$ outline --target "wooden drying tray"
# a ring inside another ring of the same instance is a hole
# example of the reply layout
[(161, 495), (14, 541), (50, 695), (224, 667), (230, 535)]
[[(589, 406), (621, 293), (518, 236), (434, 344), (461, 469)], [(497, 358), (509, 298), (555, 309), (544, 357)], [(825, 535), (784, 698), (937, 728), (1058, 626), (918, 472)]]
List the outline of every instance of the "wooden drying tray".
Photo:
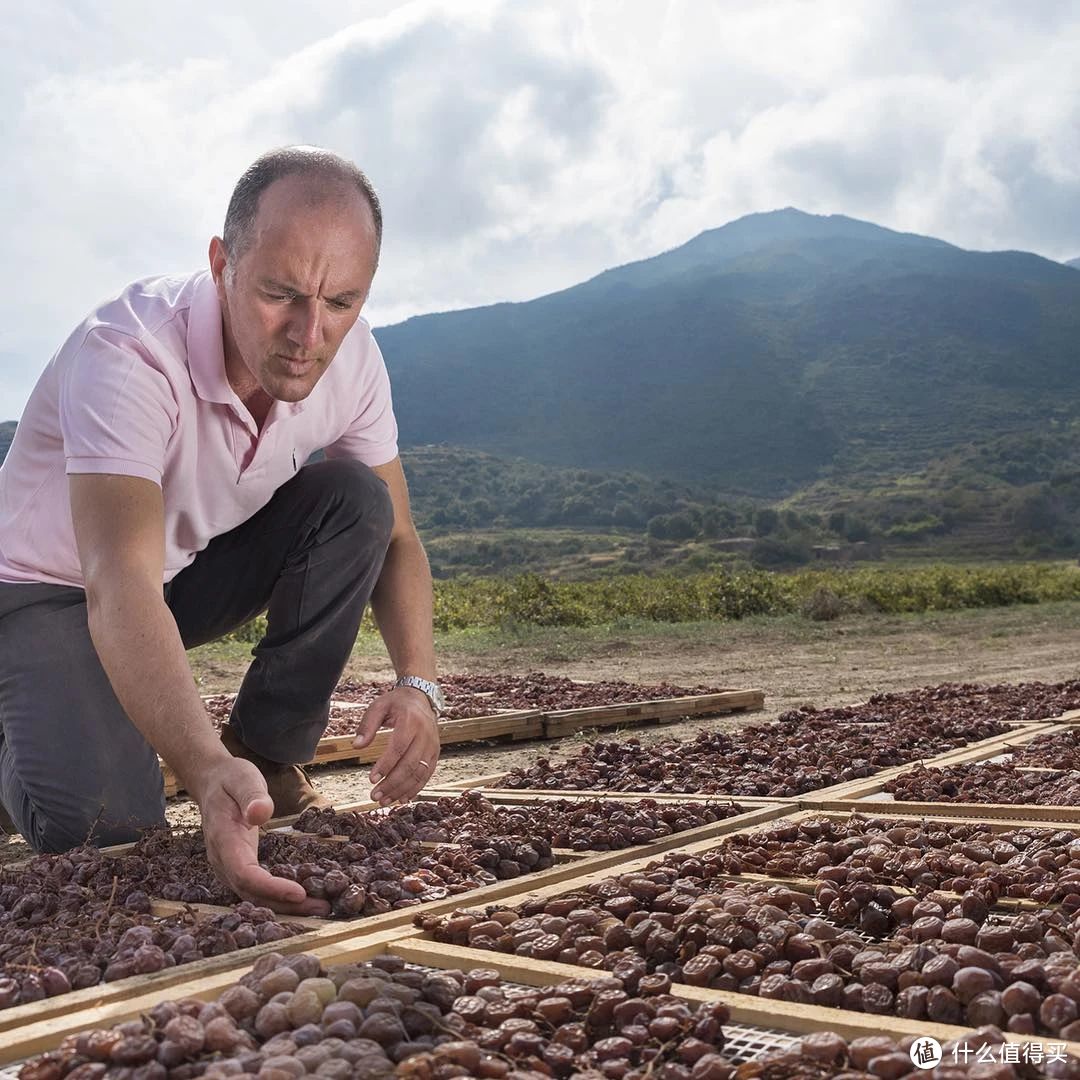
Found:
[(583, 797), (638, 800), (648, 798), (661, 802), (680, 801), (702, 801), (754, 799), (760, 801), (773, 801), (805, 807), (820, 806), (823, 800), (833, 800), (847, 797), (849, 789), (862, 787), (877, 781), (884, 782), (920, 764), (951, 764), (957, 755), (965, 755), (974, 750), (986, 748), (988, 757), (1002, 752), (1005, 744), (1020, 745), (1052, 729), (1053, 725), (1026, 724), (999, 735), (927, 758), (883, 769), (869, 777), (843, 783), (792, 797), (747, 796), (725, 793), (714, 794), (637, 791), (608, 791), (589, 789), (506, 788), (499, 786), (508, 775), (504, 771), (433, 786), (427, 790), (432, 794), (449, 795), (480, 788), (487, 798), (517, 796), (527, 800), (546, 795), (550, 797)]
[[(8, 1063), (56, 1048), (65, 1036), (87, 1028), (108, 1026), (142, 1015), (165, 997), (212, 1000), (229, 987), (262, 951), (311, 952), (327, 967), (360, 962), (388, 954), (435, 970), (494, 968), (509, 982), (542, 987), (569, 979), (592, 979), (603, 973), (593, 969), (434, 942), (410, 925), (413, 909), (406, 909), (407, 919), (387, 924), (392, 913), (369, 920), (363, 931), (340, 923), (300, 937), (110, 985), (115, 992), (107, 1000), (82, 1002), (78, 1011), (55, 1009), (56, 1003), (87, 995), (87, 990), (19, 1008), (28, 1013), (25, 1023), (0, 1039), (0, 1063)], [(911, 1035), (930, 1036), (941, 1042), (963, 1038), (968, 1028), (758, 998), (752, 995), (674, 984), (671, 993), (689, 1002), (722, 1003), (730, 1009), (733, 1023), (796, 1035), (828, 1029), (848, 1038), (885, 1034), (896, 1039)], [(557, 895), (596, 877), (607, 876), (615, 866), (610, 865), (575, 878), (570, 867), (544, 872), (546, 883), (529, 895)], [(476, 903), (519, 900), (502, 883), (470, 895)], [(1042, 1036), (1024, 1036), (1008, 1033), (1005, 1038), (1021, 1045), (1030, 1042), (1061, 1044), (1068, 1053), (1080, 1055), (1080, 1045)], [(462, 905), (442, 903), (444, 911)], [(619, 870), (635, 869), (639, 860)], [(17, 1010), (7, 1010), (0, 1017), (8, 1017)]]
[(798, 797), (799, 805), (806, 807), (822, 806), (826, 802), (849, 798), (852, 791), (857, 791), (876, 785), (880, 785), (919, 766), (936, 767), (960, 763), (970, 760), (985, 760), (1003, 753), (1007, 753), (1010, 747), (1023, 745), (1054, 729), (1055, 724), (1031, 722), (1011, 727), (1009, 731), (934, 755), (882, 769), (868, 777), (861, 778), (807, 793)]
[[(767, 1003), (753, 995), (673, 984), (672, 993), (693, 1001), (719, 1001), (728, 1006), (736, 1022), (776, 1027), (796, 1032), (830, 1030), (849, 1038), (882, 1033), (897, 1038), (909, 1035), (932, 1036), (942, 1042), (959, 1038), (970, 1028), (934, 1024), (928, 1021), (867, 1014), (838, 1008), (810, 1006), (770, 999)], [(429, 958), (441, 954), (443, 966), (494, 968), (505, 978), (534, 985), (545, 985), (571, 978), (591, 978), (603, 971), (437, 942), (426, 932), (418, 932), (395, 941), (390, 950), (410, 962), (434, 966)], [(612, 868), (601, 870), (578, 865), (582, 876), (523, 890), (510, 906), (519, 907), (525, 902), (552, 898), (581, 890), (612, 875)], [(1044, 1035), (1025, 1036), (1007, 1032), (1009, 1042), (1066, 1045), (1067, 1052), (1080, 1056), (1080, 1043), (1070, 1043)], [(752, 875), (722, 875), (722, 881), (763, 881), (798, 890), (798, 879)], [(613, 869), (620, 875), (647, 870), (654, 859), (639, 857)], [(687, 855), (703, 854), (714, 849), (720, 836), (679, 847)], [(768, 821), (758, 821), (730, 831), (727, 835), (749, 832), (777, 823), (779, 817)], [(799, 820), (819, 816), (813, 812), (784, 816), (782, 820)], [(1002, 907), (1003, 911), (1023, 910), (1019, 901)], [(466, 910), (474, 905), (461, 904)]]
[[(835, 788), (815, 793), (800, 800), (800, 806), (820, 809), (918, 817), (932, 816), (972, 819), (1061, 822), (1067, 827), (1080, 823), (1080, 807), (1049, 804), (1017, 804), (897, 801), (884, 791), (885, 783), (920, 766), (938, 768), (954, 765), (986, 762), (1045, 735), (1069, 730), (1072, 723), (1036, 725), (1032, 723), (1005, 734), (935, 758), (888, 770), (886, 774), (881, 774)], [(1063, 771), (1033, 767), (1021, 771), (1035, 773)]]
[(1075, 724), (1080, 723), (1080, 709), (1074, 709), (1055, 716), (1046, 717), (1038, 720), (1032, 719), (1010, 721), (1008, 722), (1023, 725), (1040, 723), (1063, 724)]
[[(753, 821), (772, 820), (756, 816), (756, 811), (771, 810), (777, 818), (793, 810), (794, 806), (779, 804), (776, 800), (744, 799), (737, 800), (744, 813), (664, 836), (647, 844), (639, 844), (619, 849), (627, 856), (659, 855), (700, 840), (725, 834), (731, 830), (722, 827), (733, 821), (739, 823), (746, 821), (748, 814), (755, 814)], [(552, 848), (553, 854), (559, 862), (578, 861), (594, 856), (609, 853), (591, 849)], [(497, 794), (488, 800), (498, 806), (527, 806), (553, 800), (555, 796), (543, 796), (529, 799)], [(378, 805), (368, 800), (335, 808), (338, 813), (371, 811), (378, 809)], [(292, 826), (297, 816), (273, 820), (267, 826), (271, 831), (294, 832)], [(444, 797), (460, 797), (461, 792), (453, 792), (448, 795), (424, 791), (413, 800), (433, 802)], [(425, 849), (432, 849), (454, 843), (450, 842), (421, 842)], [(569, 801), (593, 801), (595, 797), (574, 793)], [(332, 836), (324, 839), (337, 842), (349, 841), (348, 836)], [(295, 832), (299, 836), (313, 836), (314, 834)]]
[[(569, 979), (592, 979), (603, 973), (598, 970), (436, 943), (411, 929), (407, 932), (385, 930), (324, 943), (310, 942), (303, 947), (328, 968), (367, 961), (382, 955), (392, 955), (410, 963), (437, 970), (459, 970), (479, 967), (498, 970), (501, 976), (512, 983), (542, 987)], [(670, 993), (690, 1003), (724, 1003), (731, 1011), (731, 1024), (745, 1024), (761, 1030), (764, 1043), (770, 1031), (796, 1036), (819, 1030), (835, 1031), (847, 1038), (885, 1034), (895, 1038), (914, 1034), (933, 1037), (942, 1043), (963, 1037), (970, 1029), (890, 1017), (762, 999), (753, 996), (676, 984)], [(163, 999), (163, 993), (145, 988), (125, 1000), (31, 1024), (13, 1033), (0, 1050), (0, 1062), (13, 1062), (56, 1048), (67, 1034), (92, 1027), (105, 1027), (142, 1015)], [(194, 974), (188, 981), (170, 986), (168, 997), (214, 1000), (249, 967), (246, 963), (234, 969)], [(1062, 1045), (1067, 1053), (1080, 1054), (1080, 1045), (1038, 1036), (1009, 1035), (1005, 1038), (1022, 1045), (1027, 1042)]]
[[(587, 729), (640, 724), (673, 722), (686, 716), (704, 716), (763, 709), (764, 691), (757, 689), (725, 689), (717, 693), (557, 711), (527, 710), (503, 711), (480, 717), (439, 721), (441, 745), (445, 746), (471, 742), (502, 740), (514, 741), (562, 737)], [(357, 751), (352, 745), (353, 736), (332, 736), (320, 740), (309, 764), (323, 764), (337, 761), (374, 762), (385, 748), (388, 733), (380, 732), (368, 747)], [(176, 795), (180, 789), (175, 774), (167, 764), (161, 762), (166, 796)], [(330, 703), (333, 710), (363, 709), (357, 703), (335, 699)]]
[[(885, 1035), (898, 1040), (906, 1036), (931, 1037), (942, 1043), (961, 1039), (973, 1029), (885, 1015), (867, 1014), (844, 1009), (800, 1004), (776, 999), (765, 1000), (753, 995), (673, 983), (669, 993), (690, 1002), (721, 1003), (729, 1008), (733, 1022), (802, 1035), (818, 1031), (834, 1032), (848, 1039)], [(481, 967), (496, 970), (506, 980), (528, 985), (545, 986), (564, 981), (595, 978), (605, 973), (594, 969), (435, 942), (424, 934), (418, 934), (388, 943), (386, 951), (411, 963), (430, 967), (466, 969)], [(1049, 1044), (1064, 1047), (1064, 1052), (1080, 1057), (1080, 1044), (1045, 1036), (1026, 1036), (1005, 1032), (1005, 1040), (1019, 1044), (1036, 1043), (1045, 1048)]]
[(584, 730), (653, 722), (666, 723), (692, 716), (708, 716), (734, 712), (759, 711), (764, 707), (764, 692), (759, 689), (725, 689), (712, 694), (699, 695), (552, 711), (544, 713), (544, 737), (549, 738), (564, 737)]
[[(116, 1023), (139, 1015), (168, 992), (187, 997), (186, 984), (206, 978), (218, 990), (236, 981), (236, 974), (265, 952), (295, 953), (371, 937), (388, 941), (412, 931), (412, 921), (417, 912), (446, 913), (464, 905), (484, 905), (494, 902), (511, 903), (526, 890), (578, 878), (592, 871), (608, 872), (626, 861), (628, 849), (588, 855), (536, 873), (502, 881), (440, 900), (352, 920), (291, 919), (282, 915), (281, 920), (318, 927), (296, 937), (255, 946), (149, 974), (98, 985), (0, 1011), (0, 1064), (56, 1047), (65, 1035), (90, 1027)], [(713, 838), (782, 816), (788, 807), (769, 805), (690, 831), (699, 835), (707, 831)], [(637, 857), (650, 852), (653, 857), (679, 847), (690, 833), (672, 835), (631, 851)], [(184, 907), (211, 915), (227, 909), (209, 905), (152, 901), (154, 910), (166, 915)], [(121, 853), (132, 845), (107, 849), (112, 853)]]
[[(719, 843), (733, 836), (755, 832), (787, 822), (797, 822), (824, 816), (845, 820), (855, 808), (846, 807), (842, 810), (824, 814), (821, 810), (790, 811), (740, 816), (719, 824), (733, 824), (732, 828), (715, 832), (712, 836), (669, 846), (665, 852), (657, 852), (652, 844), (647, 848), (623, 850), (624, 861), (614, 868), (617, 874), (635, 873), (646, 870), (658, 855), (677, 851), (682, 854), (695, 856), (704, 855), (716, 849)], [(611, 876), (613, 868), (596, 866), (583, 860), (577, 864), (580, 876), (571, 879), (561, 878), (556, 882), (542, 882), (536, 874), (525, 880), (514, 903), (553, 897), (581, 889)], [(787, 878), (774, 874), (721, 874), (720, 880), (768, 881), (794, 890), (801, 879), (809, 886), (812, 879)], [(1001, 831), (1031, 823), (1020, 817), (1010, 820), (1002, 819), (984, 823)], [(949, 822), (970, 821), (970, 817), (949, 817), (948, 808), (938, 804), (931, 819)], [(1056, 820), (1047, 823), (1046, 827), (1076, 828), (1067, 821)], [(914, 813), (906, 816), (922, 821), (927, 816)], [(457, 906), (466, 908), (475, 906), (466, 901)], [(864, 803), (857, 811), (863, 814), (868, 808)], [(687, 833), (677, 835), (674, 839), (689, 837)], [(814, 887), (821, 882), (812, 880)], [(1053, 905), (1039, 904), (1043, 908)]]
[[(695, 842), (684, 849), (687, 854), (703, 855), (716, 850), (718, 840), (725, 840), (728, 836), (755, 830), (763, 824), (796, 823), (824, 818), (842, 823), (854, 816), (872, 817), (876, 815), (864, 809), (836, 811), (806, 810), (785, 815), (768, 823), (760, 823), (754, 826), (754, 830), (739, 829), (719, 837), (701, 842)], [(812, 877), (788, 876), (773, 871), (760, 873), (726, 873), (721, 876), (724, 881), (781, 884), (795, 891), (814, 894), (824, 879)], [(1043, 910), (1058, 907), (1057, 902), (1049, 903), (1010, 897), (1000, 897), (991, 908), (1010, 913)], [(918, 826), (933, 822), (949, 824), (972, 824), (972, 817), (961, 817), (935, 813), (931, 816), (919, 814), (910, 815), (912, 824)], [(1031, 826), (1031, 821), (1022, 819), (977, 821), (991, 831), (1000, 833)], [(1039, 827), (1052, 831), (1077, 829), (1076, 822), (1049, 821), (1039, 823)], [(881, 883), (899, 895), (919, 895), (919, 891), (899, 884)], [(936, 888), (933, 893), (959, 900), (960, 896)], [(637, 854), (632, 850), (627, 854)]]

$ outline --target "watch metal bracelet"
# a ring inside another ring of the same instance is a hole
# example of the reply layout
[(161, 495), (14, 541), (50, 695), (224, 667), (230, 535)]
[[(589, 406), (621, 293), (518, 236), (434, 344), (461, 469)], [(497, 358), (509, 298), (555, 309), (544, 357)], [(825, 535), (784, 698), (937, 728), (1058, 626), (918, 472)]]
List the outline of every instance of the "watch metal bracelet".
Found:
[(404, 675), (396, 679), (395, 688), (404, 686), (416, 689), (423, 693), (428, 699), (437, 717), (446, 711), (446, 702), (442, 691), (438, 684), (418, 676)]

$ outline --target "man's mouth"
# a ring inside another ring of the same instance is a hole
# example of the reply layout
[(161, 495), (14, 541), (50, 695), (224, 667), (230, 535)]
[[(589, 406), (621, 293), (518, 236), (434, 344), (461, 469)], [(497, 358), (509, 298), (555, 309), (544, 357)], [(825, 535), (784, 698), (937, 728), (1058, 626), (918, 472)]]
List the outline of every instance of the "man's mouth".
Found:
[(317, 358), (309, 358), (295, 357), (284, 354), (277, 354), (278, 359), (280, 360), (288, 373), (294, 375), (302, 375), (311, 369), (317, 361)]

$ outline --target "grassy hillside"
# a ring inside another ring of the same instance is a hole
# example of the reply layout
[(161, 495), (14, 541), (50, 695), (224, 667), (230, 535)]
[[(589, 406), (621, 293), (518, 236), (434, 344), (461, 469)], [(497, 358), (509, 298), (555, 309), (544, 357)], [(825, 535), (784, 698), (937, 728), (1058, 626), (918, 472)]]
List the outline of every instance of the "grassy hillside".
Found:
[[(437, 576), (534, 571), (572, 580), (630, 571), (690, 571), (749, 564), (768, 568), (882, 557), (906, 559), (1039, 557), (1072, 555), (1080, 544), (1080, 422), (1025, 434), (1000, 436), (980, 445), (959, 448), (924, 469), (861, 489), (821, 480), (778, 502), (723, 498), (706, 487), (683, 485), (644, 475), (553, 467), (450, 446), (417, 447), (402, 452), (415, 515)], [(0, 424), (0, 462), (9, 444), (14, 422)]]
[(643, 532), (654, 518), (682, 514), (692, 523), (682, 530), (689, 536), (700, 532), (713, 535), (729, 534), (739, 522), (747, 522), (752, 507), (724, 502), (706, 490), (633, 473), (612, 473), (546, 466), (520, 459), (505, 459), (459, 447), (427, 446), (402, 451), (417, 521), (429, 530), (473, 528), (561, 527), (622, 528)]

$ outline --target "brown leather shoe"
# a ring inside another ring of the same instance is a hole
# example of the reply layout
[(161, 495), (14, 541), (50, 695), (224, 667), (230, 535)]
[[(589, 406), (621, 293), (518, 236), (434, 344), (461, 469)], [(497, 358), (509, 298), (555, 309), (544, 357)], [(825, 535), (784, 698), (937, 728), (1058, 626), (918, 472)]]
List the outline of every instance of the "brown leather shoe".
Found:
[(317, 792), (310, 782), (304, 769), (300, 765), (276, 763), (256, 753), (242, 743), (232, 727), (226, 723), (221, 732), (222, 743), (232, 755), (250, 761), (257, 766), (264, 776), (269, 794), (273, 802), (275, 818), (297, 815), (309, 807), (327, 808), (332, 805), (330, 800)]

